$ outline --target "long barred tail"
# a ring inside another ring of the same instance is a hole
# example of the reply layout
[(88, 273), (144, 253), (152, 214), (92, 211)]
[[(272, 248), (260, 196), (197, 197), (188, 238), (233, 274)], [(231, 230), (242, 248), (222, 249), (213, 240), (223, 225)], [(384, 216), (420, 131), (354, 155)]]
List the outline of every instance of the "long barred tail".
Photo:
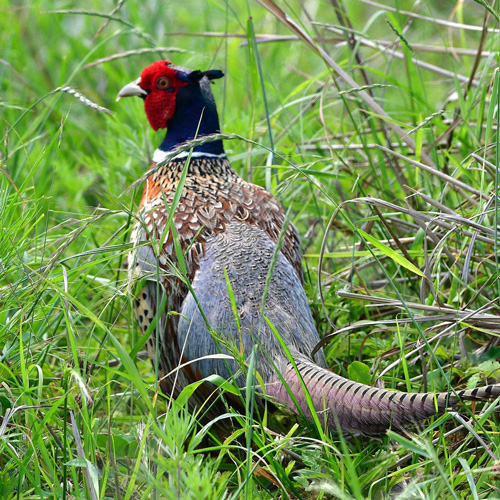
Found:
[[(344, 431), (373, 435), (384, 433), (389, 428), (401, 430), (443, 411), (456, 404), (461, 400), (480, 401), (500, 396), (500, 383), (470, 390), (441, 393), (407, 393), (379, 389), (348, 380), (305, 360), (297, 360), (296, 365), (307, 387), (317, 413), (327, 409), (328, 426), (336, 430), (339, 424)], [(309, 412), (306, 400), (293, 365), (289, 364), (286, 368), (284, 379), (297, 400), (305, 415), (309, 416)], [(267, 393), (283, 404), (295, 410), (295, 406), (287, 390), (281, 382), (268, 385)]]

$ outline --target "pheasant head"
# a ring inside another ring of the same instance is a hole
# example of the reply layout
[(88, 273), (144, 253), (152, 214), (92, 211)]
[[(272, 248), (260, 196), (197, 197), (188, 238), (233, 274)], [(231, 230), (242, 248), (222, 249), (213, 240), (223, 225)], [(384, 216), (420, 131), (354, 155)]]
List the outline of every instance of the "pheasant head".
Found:
[[(118, 94), (117, 100), (123, 97), (138, 96), (144, 99), (145, 111), (148, 121), (154, 130), (166, 128), (168, 132), (160, 148), (163, 152), (173, 148), (180, 144), (201, 136), (220, 132), (219, 122), (215, 102), (210, 89), (209, 81), (223, 77), (223, 72), (219, 70), (193, 71), (173, 65), (170, 61), (156, 61), (143, 70), (139, 78), (123, 87)], [(207, 144), (214, 144), (207, 147), (213, 150), (215, 146), (222, 151), (222, 147), (212, 143)]]

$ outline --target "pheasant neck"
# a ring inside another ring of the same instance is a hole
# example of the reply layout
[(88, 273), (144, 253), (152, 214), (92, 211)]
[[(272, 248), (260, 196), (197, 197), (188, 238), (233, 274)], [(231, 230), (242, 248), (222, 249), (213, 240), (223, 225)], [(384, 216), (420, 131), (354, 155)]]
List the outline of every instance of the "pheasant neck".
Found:
[(225, 153), (217, 154), (210, 153), (203, 151), (194, 151), (190, 153), (190, 151), (183, 151), (174, 155), (173, 154), (173, 150), (165, 151), (160, 147), (154, 151), (152, 161), (155, 163), (159, 163), (165, 161), (165, 160), (174, 161), (186, 160), (190, 156), (191, 159), (204, 158), (212, 160), (222, 160), (226, 158)]
[[(220, 132), (219, 120), (215, 103), (209, 89), (205, 89), (199, 85), (189, 85), (179, 90), (176, 97), (176, 106), (174, 114), (167, 124), (167, 132), (164, 139), (158, 149), (165, 152), (172, 151), (182, 144), (197, 138)], [(205, 153), (219, 156), (224, 154), (222, 140), (218, 140), (199, 145), (193, 148), (193, 153)], [(207, 81), (205, 85), (209, 85)]]

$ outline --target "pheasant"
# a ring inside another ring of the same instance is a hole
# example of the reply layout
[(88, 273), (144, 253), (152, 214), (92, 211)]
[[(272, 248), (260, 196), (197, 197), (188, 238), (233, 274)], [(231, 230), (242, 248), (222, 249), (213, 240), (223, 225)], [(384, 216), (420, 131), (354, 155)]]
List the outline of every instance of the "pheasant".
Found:
[[(500, 395), (500, 385), (442, 393), (408, 393), (379, 389), (348, 380), (329, 371), (322, 350), (312, 359), (310, 354), (320, 338), (315, 326), (304, 290), (299, 236), (294, 226), (287, 224), (283, 209), (269, 192), (240, 178), (231, 167), (220, 139), (194, 142), (190, 151), (178, 149), (194, 139), (220, 132), (217, 110), (210, 86), (211, 81), (224, 77), (220, 70), (192, 71), (165, 61), (158, 61), (145, 68), (139, 78), (122, 89), (117, 98), (136, 96), (143, 98), (147, 119), (154, 130), (167, 128), (166, 135), (153, 157), (152, 172), (146, 181), (132, 238), (134, 246), (129, 259), (130, 279), (144, 284), (135, 300), (135, 312), (141, 332), (145, 333), (155, 317), (159, 318), (147, 345), (149, 357), (157, 359), (162, 391), (174, 397), (186, 386), (215, 374), (227, 379), (235, 375), (235, 383), (245, 383), (237, 357), (248, 360), (256, 344), (258, 348), (256, 369), (265, 383), (265, 393), (273, 399), (312, 419), (305, 391), (309, 394), (315, 409), (332, 429), (368, 435), (380, 434), (390, 428), (401, 430), (464, 400), (481, 400)], [(194, 406), (202, 406), (215, 387), (205, 381), (190, 399)]]

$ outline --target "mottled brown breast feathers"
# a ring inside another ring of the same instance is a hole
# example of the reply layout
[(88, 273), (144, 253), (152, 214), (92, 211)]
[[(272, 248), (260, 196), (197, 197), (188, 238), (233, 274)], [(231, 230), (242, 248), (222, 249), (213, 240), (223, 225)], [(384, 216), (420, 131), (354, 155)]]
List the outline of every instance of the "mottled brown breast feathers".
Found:
[[(196, 261), (204, 244), (215, 232), (224, 230), (225, 225), (234, 219), (259, 227), (268, 234), (271, 239), (276, 242), (283, 227), (284, 219), (283, 210), (272, 195), (259, 186), (247, 183), (235, 174), (227, 159), (192, 159), (189, 173), (186, 178), (182, 195), (176, 208), (173, 220), (188, 265), (194, 265), (187, 271), (191, 280), (196, 269)], [(162, 237), (168, 215), (184, 165), (184, 161), (173, 161), (158, 170), (147, 180), (140, 206), (147, 229), (157, 237)], [(281, 250), (302, 278), (302, 268), (298, 234), (291, 223), (287, 229)], [(172, 231), (168, 233), (164, 245), (165, 257), (174, 259)], [(193, 256), (189, 255), (194, 243), (200, 243), (202, 247), (196, 246)]]

